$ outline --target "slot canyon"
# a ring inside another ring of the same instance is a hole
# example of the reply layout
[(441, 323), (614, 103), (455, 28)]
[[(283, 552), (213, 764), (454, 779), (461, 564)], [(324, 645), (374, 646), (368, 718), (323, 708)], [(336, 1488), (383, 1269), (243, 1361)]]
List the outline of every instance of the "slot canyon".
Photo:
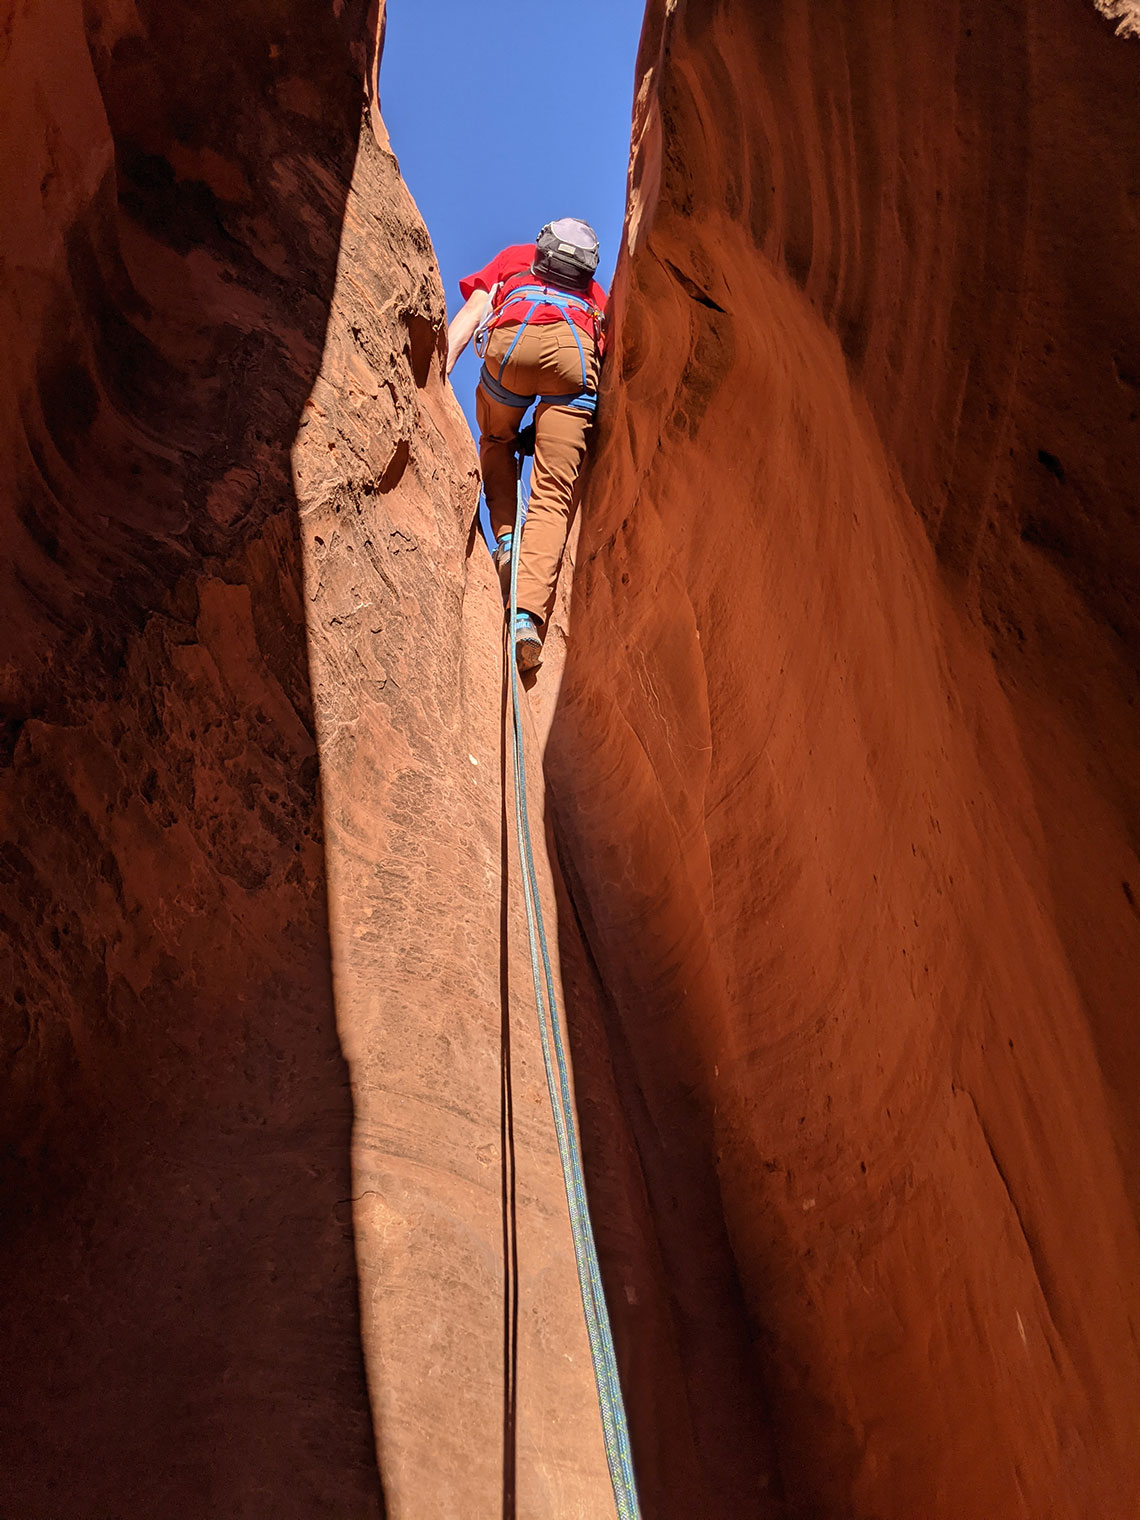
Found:
[[(1140, 1486), (1140, 10), (1126, 1), (649, 0), (635, 74), (629, 195), (594, 454), (526, 725), (543, 899), (556, 944), (589, 1190), (646, 1520), (1137, 1520)], [(376, 86), (385, 0), (16, 1), (0, 28), (0, 497), (6, 540), (0, 601), (0, 995), (3, 999), (0, 1520), (606, 1520), (614, 1511), (533, 1006), (518, 870), (507, 825), (501, 613), (494, 571), (475, 531), (477, 452), (444, 370), (446, 305), (431, 242), (389, 145)]]

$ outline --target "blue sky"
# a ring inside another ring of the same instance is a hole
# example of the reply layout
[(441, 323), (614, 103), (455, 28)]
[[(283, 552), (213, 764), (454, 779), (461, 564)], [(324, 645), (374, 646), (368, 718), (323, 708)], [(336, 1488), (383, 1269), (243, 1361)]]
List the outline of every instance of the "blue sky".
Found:
[[(386, 41), (380, 74), (380, 107), (405, 179), (427, 225), (439, 259), (450, 318), (460, 306), (458, 278), (483, 266), (504, 245), (532, 240), (544, 222), (563, 215), (584, 217), (597, 229), (601, 245), (600, 280), (608, 288), (616, 260), (624, 209), (635, 57), (644, 7), (643, 0), (449, 0), (389, 0)], [(456, 390), (474, 429), (473, 393), (479, 365), (470, 348), (452, 375)]]

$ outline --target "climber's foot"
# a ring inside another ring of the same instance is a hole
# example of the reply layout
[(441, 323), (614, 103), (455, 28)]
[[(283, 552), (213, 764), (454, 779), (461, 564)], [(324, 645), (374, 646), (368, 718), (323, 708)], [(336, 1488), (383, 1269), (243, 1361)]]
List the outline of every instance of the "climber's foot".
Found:
[(528, 612), (520, 610), (516, 614), (514, 626), (514, 646), (517, 668), (524, 672), (536, 668), (542, 661), (542, 638), (535, 618)]
[(496, 546), (492, 552), (492, 560), (498, 574), (504, 600), (505, 602), (509, 595), (513, 533), (509, 530), (498, 538)]

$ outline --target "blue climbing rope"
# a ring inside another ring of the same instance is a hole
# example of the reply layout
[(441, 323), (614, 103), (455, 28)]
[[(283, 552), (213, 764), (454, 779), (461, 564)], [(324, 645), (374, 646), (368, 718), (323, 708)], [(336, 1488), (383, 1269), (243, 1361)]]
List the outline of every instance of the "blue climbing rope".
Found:
[(545, 1071), (569, 1212), (577, 1271), (600, 1409), (606, 1455), (619, 1520), (641, 1520), (628, 1427), (607, 1308), (588, 1207), (573, 1100), (538, 885), (528, 817), (524, 739), (520, 716), (519, 680), (513, 644), (517, 605), (518, 556), (524, 510), (521, 455), (518, 470), (516, 518), (512, 546), (508, 621), (505, 647), (511, 687), (515, 828), (522, 880), (532, 973)]

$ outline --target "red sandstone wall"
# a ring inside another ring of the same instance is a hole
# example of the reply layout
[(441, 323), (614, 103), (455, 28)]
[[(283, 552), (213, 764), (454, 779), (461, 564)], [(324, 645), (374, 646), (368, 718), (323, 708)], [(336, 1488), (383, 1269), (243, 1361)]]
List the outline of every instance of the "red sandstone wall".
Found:
[[(443, 298), (428, 237), (403, 185), (365, 82), (379, 22), (362, 3), (91, 6), (35, 0), (12, 13), (0, 37), (0, 502), (5, 550), (0, 591), (0, 959), (4, 1248), (0, 1258), (0, 1514), (10, 1520), (493, 1515), (605, 1514), (608, 1487), (561, 1192), (521, 958), (500, 959), (499, 618), (485, 555), (465, 567), (475, 483), (472, 442), (442, 375)], [(502, 1023), (513, 1002), (518, 1300), (503, 1261)]]
[[(563, 962), (591, 1175), (648, 1516), (1131, 1520), (1140, 1502), (1137, 1355), (1137, 554), (1136, 49), (1079, 0), (943, 8), (654, 3), (642, 54), (631, 211), (601, 453), (585, 512), (569, 660), (559, 692), (560, 636), (530, 698), (555, 800)], [(496, 602), (483, 558), (466, 559), (474, 460), (438, 364), (443, 305), (429, 246), (363, 84), (377, 16), (239, 1), (222, 9), (26, 4), (0, 44), (0, 231), (1, 711), (4, 1285), (0, 1354), (0, 1511), (14, 1517), (379, 1515), (607, 1515), (610, 1506), (513, 903), (502, 931)], [(502, 1170), (503, 1011), (513, 1027), (515, 1195)], [(504, 1212), (518, 1223), (517, 1382), (509, 1388), (514, 1298)]]
[[(584, 507), (569, 652), (547, 755), (562, 858), (604, 998), (614, 1069), (655, 1227), (671, 1329), (623, 1303), (619, 1330), (628, 1368), (679, 1364), (688, 1401), (656, 1410), (633, 1375), (632, 1408), (650, 1515), (754, 1516), (774, 1497), (782, 1514), (888, 1520), (1130, 1520), (1140, 1509), (1138, 1082), (1140, 1075), (1140, 732), (1137, 715), (1140, 429), (1140, 131), (1135, 110), (1140, 51), (1074, 0), (940, 6), (678, 2), (651, 4), (640, 64), (630, 210), (599, 456)], [(585, 1109), (595, 1169), (606, 1175), (614, 1116)], [(606, 1235), (612, 1280), (629, 1270), (629, 1251)]]
[(319, 363), (360, 116), (365, 7), (318, 11), (303, 30), (240, 0), (224, 9), (88, 7), (31, 3), (8, 18), (0, 61), (3, 122), (0, 509), (3, 513), (3, 796), (4, 1306), (0, 1343), (0, 1511), (12, 1517), (314, 1513), (321, 1504), (366, 1516), (383, 1512), (361, 1355), (349, 1198), (351, 1102), (335, 1027), (299, 541), (287, 450)]

